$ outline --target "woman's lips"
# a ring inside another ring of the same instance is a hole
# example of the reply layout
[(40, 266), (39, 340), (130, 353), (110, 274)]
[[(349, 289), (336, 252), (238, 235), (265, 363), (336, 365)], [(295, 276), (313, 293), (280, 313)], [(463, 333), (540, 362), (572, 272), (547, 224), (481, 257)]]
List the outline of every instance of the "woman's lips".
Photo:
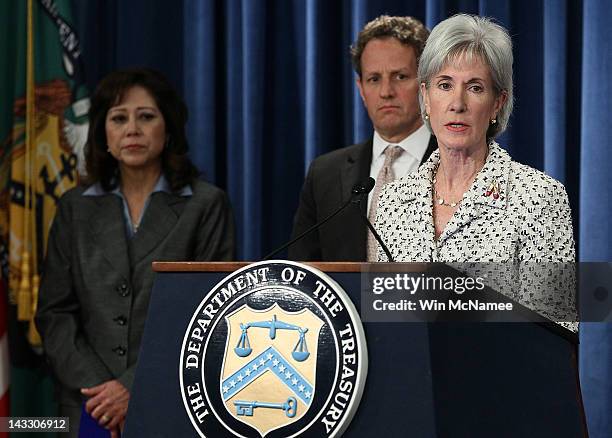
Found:
[(130, 144), (122, 147), (122, 149), (129, 150), (135, 150), (140, 149), (145, 147), (144, 145), (140, 144)]
[(452, 123), (448, 123), (445, 125), (446, 129), (452, 132), (462, 132), (466, 131), (469, 127), (469, 125), (463, 123), (457, 122), (450, 122)]

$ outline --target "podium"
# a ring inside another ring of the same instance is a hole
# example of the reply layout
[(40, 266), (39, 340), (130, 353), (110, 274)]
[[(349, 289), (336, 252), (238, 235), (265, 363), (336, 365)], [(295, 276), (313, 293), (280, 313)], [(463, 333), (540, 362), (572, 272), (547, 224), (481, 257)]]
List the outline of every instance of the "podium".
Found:
[[(366, 323), (364, 327), (367, 342), (369, 362), (366, 384), (357, 412), (343, 435), (347, 437), (423, 437), (442, 438), (563, 437), (572, 438), (588, 436), (580, 392), (577, 365), (577, 336), (551, 323)], [(198, 435), (191, 423), (182, 401), (179, 380), (179, 359), (185, 331), (196, 308), (206, 294), (228, 274), (246, 265), (242, 263), (156, 262), (153, 267), (157, 273), (154, 285), (123, 437), (189, 437)], [(360, 307), (360, 263), (307, 263), (331, 276), (346, 291), (359, 311)]]

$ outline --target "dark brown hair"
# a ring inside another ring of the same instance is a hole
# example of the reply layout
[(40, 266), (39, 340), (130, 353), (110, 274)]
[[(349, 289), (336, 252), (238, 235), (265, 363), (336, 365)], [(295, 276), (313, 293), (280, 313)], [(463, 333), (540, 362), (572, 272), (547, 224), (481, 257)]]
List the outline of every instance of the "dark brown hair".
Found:
[(409, 16), (403, 17), (382, 15), (367, 23), (358, 35), (357, 41), (351, 46), (350, 50), (353, 66), (360, 78), (362, 73), (361, 66), (361, 60), (362, 54), (368, 42), (374, 39), (396, 38), (402, 44), (414, 47), (417, 63), (424, 49), (426, 41), (429, 35), (429, 30), (418, 20)]
[(185, 133), (185, 126), (188, 116), (187, 107), (170, 83), (161, 73), (148, 68), (134, 68), (111, 72), (98, 85), (92, 98), (89, 114), (90, 124), (85, 152), (87, 176), (84, 182), (91, 184), (99, 182), (104, 190), (108, 191), (115, 188), (119, 177), (117, 160), (108, 152), (105, 124), (108, 111), (111, 107), (121, 102), (124, 94), (134, 86), (141, 86), (151, 94), (163, 116), (168, 140), (161, 155), (162, 170), (172, 190), (177, 191), (193, 181), (198, 175), (198, 171), (187, 156), (188, 145)]

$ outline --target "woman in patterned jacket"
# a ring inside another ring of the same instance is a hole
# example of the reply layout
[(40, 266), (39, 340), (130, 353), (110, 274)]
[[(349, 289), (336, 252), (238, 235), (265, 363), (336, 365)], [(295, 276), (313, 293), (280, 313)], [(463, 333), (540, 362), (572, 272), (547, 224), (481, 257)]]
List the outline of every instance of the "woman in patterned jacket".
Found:
[[(485, 18), (461, 14), (439, 23), (432, 31), (420, 60), (418, 74), (421, 85), (421, 113), (426, 125), (436, 137), (439, 148), (417, 172), (385, 186), (379, 198), (376, 226), (396, 261), (415, 262), (492, 262), (501, 263), (514, 272), (504, 283), (522, 284), (519, 289), (509, 293), (523, 303), (553, 318), (568, 318), (562, 310), (574, 298), (569, 290), (563, 299), (564, 306), (556, 306), (559, 296), (552, 297), (534, 269), (548, 263), (574, 263), (575, 254), (570, 211), (567, 194), (562, 184), (541, 172), (516, 162), (493, 139), (506, 129), (513, 105), (512, 80), (512, 44), (506, 29)], [(379, 261), (388, 261), (383, 252), (379, 250)], [(554, 276), (559, 285), (564, 275)]]

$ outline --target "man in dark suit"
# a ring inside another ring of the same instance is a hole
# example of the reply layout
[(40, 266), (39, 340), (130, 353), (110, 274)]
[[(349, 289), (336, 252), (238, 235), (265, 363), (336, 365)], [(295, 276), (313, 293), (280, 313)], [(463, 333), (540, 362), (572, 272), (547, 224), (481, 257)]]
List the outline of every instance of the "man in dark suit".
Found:
[[(421, 22), (411, 17), (395, 17), (381, 16), (365, 25), (351, 49), (352, 60), (357, 76), (356, 82), (366, 109), (374, 127), (373, 137), (362, 143), (343, 148), (320, 156), (311, 163), (301, 194), (299, 206), (294, 219), (293, 236), (297, 236), (335, 211), (350, 198), (352, 187), (370, 176), (377, 180), (376, 188), (370, 194), (367, 205), (364, 201), (360, 208), (372, 219), (375, 215), (377, 198), (373, 196), (384, 182), (414, 172), (430, 155), (437, 146), (435, 139), (423, 124), (419, 110), (418, 94), (417, 65), (429, 32)], [(289, 248), (289, 258), (295, 260), (346, 261), (365, 261), (372, 258), (375, 248), (366, 226), (355, 209), (350, 207), (323, 226), (298, 241)]]

